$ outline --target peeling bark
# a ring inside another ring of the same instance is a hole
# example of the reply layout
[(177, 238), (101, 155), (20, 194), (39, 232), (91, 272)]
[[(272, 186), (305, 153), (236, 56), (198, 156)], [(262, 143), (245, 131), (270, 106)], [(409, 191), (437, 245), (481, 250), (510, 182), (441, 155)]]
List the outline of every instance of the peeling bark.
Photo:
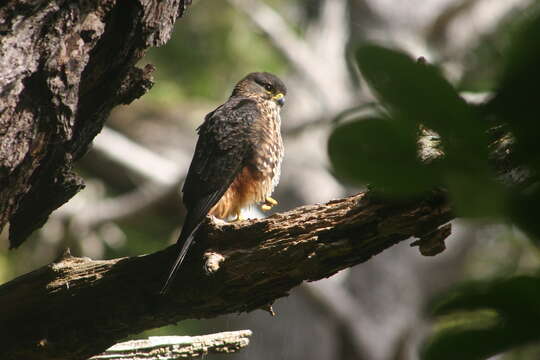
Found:
[(42, 226), (51, 212), (67, 201), (83, 187), (83, 180), (72, 171), (73, 163), (85, 153), (114, 106), (129, 103), (144, 94), (152, 85), (152, 65), (141, 69), (134, 66), (149, 47), (163, 45), (169, 38), (175, 21), (185, 10), (189, 0), (150, 0), (128, 1), (107, 0), (76, 2), (61, 0), (48, 1), (8, 0), (0, 9), (0, 229), (10, 221), (10, 247), (17, 247), (36, 229)]

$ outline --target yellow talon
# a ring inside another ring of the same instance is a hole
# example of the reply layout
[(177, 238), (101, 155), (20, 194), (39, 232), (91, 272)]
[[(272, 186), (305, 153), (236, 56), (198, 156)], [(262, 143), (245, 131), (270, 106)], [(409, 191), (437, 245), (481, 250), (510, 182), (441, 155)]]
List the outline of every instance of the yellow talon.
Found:
[(266, 197), (265, 200), (265, 202), (262, 206), (261, 204), (261, 208), (263, 211), (267, 211), (271, 209), (273, 209), (271, 208), (279, 203), (274, 199), (270, 197)]

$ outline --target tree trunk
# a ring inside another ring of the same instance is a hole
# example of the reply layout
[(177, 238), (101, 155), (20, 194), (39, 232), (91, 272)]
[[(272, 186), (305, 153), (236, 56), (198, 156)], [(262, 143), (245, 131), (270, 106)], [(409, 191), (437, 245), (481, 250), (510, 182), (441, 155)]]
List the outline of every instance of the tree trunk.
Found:
[(143, 69), (134, 66), (149, 47), (162, 45), (169, 39), (175, 20), (184, 13), (189, 0), (149, 0), (127, 1), (103, 0), (75, 2), (63, 0), (42, 1), (20, 0), (9, 0), (0, 7), (0, 156), (0, 229), (10, 222), (10, 247), (17, 247), (36, 229), (43, 225), (50, 213), (74, 196), (84, 186), (82, 179), (72, 171), (73, 163), (82, 156), (101, 129), (112, 108), (119, 104), (127, 104), (144, 94), (152, 85), (152, 66), (148, 65)]

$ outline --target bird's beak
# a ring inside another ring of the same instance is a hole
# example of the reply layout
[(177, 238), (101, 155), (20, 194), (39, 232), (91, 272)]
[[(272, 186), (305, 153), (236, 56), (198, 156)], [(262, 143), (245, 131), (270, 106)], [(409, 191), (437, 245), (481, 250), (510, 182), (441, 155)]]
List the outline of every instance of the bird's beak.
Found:
[(281, 93), (279, 93), (274, 96), (273, 95), (273, 99), (278, 105), (283, 106), (285, 102), (285, 98), (283, 94)]

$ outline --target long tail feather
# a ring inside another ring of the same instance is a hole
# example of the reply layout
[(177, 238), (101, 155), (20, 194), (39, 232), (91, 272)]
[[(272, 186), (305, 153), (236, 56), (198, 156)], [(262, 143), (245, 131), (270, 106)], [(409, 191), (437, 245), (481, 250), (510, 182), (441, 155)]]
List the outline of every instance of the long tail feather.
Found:
[(180, 252), (173, 266), (170, 271), (167, 279), (160, 292), (161, 295), (165, 295), (168, 291), (182, 263), (185, 258), (192, 243), (194, 238), (194, 236), (200, 225), (200, 223), (190, 231), (184, 226), (181, 233), (179, 238), (177, 244), (183, 244)]
[(198, 200), (194, 205), (189, 207), (183, 227), (177, 243), (182, 246), (180, 253), (176, 260), (160, 293), (162, 295), (166, 294), (170, 287), (193, 241), (195, 234), (203, 222), (210, 209), (216, 204), (228, 187), (228, 184), (217, 191), (213, 192)]

